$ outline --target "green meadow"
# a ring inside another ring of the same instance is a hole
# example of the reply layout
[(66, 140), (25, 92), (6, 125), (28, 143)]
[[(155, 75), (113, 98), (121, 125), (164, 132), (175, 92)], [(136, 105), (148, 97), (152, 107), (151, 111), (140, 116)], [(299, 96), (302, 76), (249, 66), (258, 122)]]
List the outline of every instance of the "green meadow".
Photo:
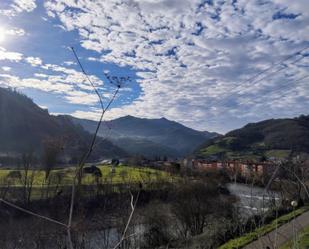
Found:
[[(83, 173), (82, 184), (87, 185), (91, 185), (95, 184), (99, 181), (103, 183), (119, 184), (126, 183), (150, 182), (162, 180), (172, 180), (173, 176), (163, 171), (150, 168), (144, 168), (125, 166), (117, 166), (114, 173), (112, 173), (111, 166), (107, 165), (101, 165), (97, 167), (101, 170), (102, 177), (96, 177), (92, 174)], [(75, 174), (75, 169), (76, 168), (72, 167), (57, 169), (52, 170), (47, 181), (45, 179), (45, 171), (41, 169), (29, 170), (27, 175), (29, 180), (33, 175), (33, 179), (32, 183), (34, 187), (38, 187), (42, 186), (48, 182), (50, 186), (51, 185), (71, 185)], [(20, 169), (0, 169), (0, 186), (6, 185), (19, 187), (23, 185), (25, 176), (25, 171)]]

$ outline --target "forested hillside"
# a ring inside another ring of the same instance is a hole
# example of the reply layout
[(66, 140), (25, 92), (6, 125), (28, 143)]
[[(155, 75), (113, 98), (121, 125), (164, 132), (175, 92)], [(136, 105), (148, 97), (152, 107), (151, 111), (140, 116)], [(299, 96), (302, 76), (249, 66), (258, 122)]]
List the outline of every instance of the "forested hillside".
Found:
[[(61, 145), (63, 152), (63, 157), (67, 157), (68, 160), (80, 157), (91, 141), (92, 135), (84, 130), (81, 126), (74, 124), (69, 118), (62, 116), (57, 117), (49, 114), (48, 111), (43, 109), (38, 106), (28, 97), (10, 89), (0, 88), (0, 150), (1, 154), (19, 154), (32, 152), (40, 155), (44, 149), (44, 143), (49, 142), (52, 140), (56, 143)], [(123, 156), (127, 153), (110, 142), (99, 138), (98, 143), (91, 158), (100, 158), (116, 156)]]
[(229, 158), (238, 158), (247, 157), (245, 158), (277, 157), (282, 158), (287, 157), (293, 153), (309, 153), (309, 116), (302, 115), (302, 116), (296, 118), (278, 119), (271, 119), (256, 123), (252, 123), (248, 124), (242, 128), (228, 132), (226, 135), (210, 141), (206, 143), (197, 151), (197, 155), (202, 157)]

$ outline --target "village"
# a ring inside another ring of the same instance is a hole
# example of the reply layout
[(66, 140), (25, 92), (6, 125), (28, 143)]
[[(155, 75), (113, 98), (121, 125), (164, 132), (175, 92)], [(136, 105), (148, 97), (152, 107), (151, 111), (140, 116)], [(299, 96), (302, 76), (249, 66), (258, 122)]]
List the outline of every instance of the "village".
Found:
[(191, 164), (191, 168), (197, 170), (206, 171), (223, 170), (232, 178), (239, 176), (246, 178), (264, 178), (270, 175), (275, 170), (277, 163), (272, 161), (258, 162), (248, 160), (242, 161), (244, 160), (239, 160), (217, 161), (213, 161), (201, 159), (192, 159), (189, 164)]
[[(272, 158), (268, 160), (262, 161), (247, 160), (235, 159), (225, 160), (203, 159), (196, 158), (190, 157), (182, 159), (172, 159), (166, 158), (150, 160), (151, 159), (135, 159), (133, 164), (142, 167), (149, 167), (163, 170), (167, 172), (173, 173), (177, 173), (188, 170), (190, 171), (209, 172), (221, 171), (228, 175), (231, 181), (246, 181), (254, 179), (258, 182), (265, 182), (273, 173), (276, 169), (281, 163), (285, 162), (285, 159)], [(120, 159), (120, 165), (124, 162), (129, 165), (132, 163), (131, 159)], [(105, 160), (104, 163), (107, 164), (112, 164), (111, 161), (113, 160)]]

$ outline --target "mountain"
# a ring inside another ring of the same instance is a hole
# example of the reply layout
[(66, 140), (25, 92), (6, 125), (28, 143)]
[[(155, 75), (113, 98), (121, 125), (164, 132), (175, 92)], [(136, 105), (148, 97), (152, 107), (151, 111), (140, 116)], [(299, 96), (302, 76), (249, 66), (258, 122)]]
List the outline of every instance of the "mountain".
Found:
[[(115, 144), (132, 154), (137, 154), (150, 157), (161, 156), (180, 157), (190, 153), (207, 140), (219, 135), (215, 133), (197, 131), (173, 121), (168, 120), (164, 118), (158, 119), (153, 119), (139, 118), (131, 116), (126, 116), (113, 120), (104, 122), (101, 126), (99, 133), (100, 136), (109, 138)], [(94, 132), (97, 122), (93, 121), (75, 118), (71, 117), (74, 123), (79, 124), (85, 129), (90, 132)]]
[[(52, 116), (45, 110), (36, 105), (30, 98), (9, 89), (0, 88), (0, 155), (7, 154), (13, 154), (17, 155), (23, 153), (34, 152), (41, 155), (45, 144), (50, 140), (61, 142), (63, 158), (70, 160), (76, 159), (82, 155), (87, 149), (93, 136), (80, 126), (75, 124), (68, 118), (64, 116)], [(123, 156), (126, 154), (123, 150), (114, 145), (110, 142), (99, 138), (98, 143), (92, 155), (92, 159), (98, 159), (102, 157)]]
[(212, 158), (237, 158), (258, 159), (275, 157), (276, 158), (285, 158), (294, 153), (309, 153), (309, 116), (302, 115), (302, 116), (296, 118), (276, 119), (271, 119), (256, 123), (250, 123), (240, 129), (234, 130), (229, 132), (225, 135), (211, 140), (207, 142), (198, 149), (196, 153), (199, 157)]

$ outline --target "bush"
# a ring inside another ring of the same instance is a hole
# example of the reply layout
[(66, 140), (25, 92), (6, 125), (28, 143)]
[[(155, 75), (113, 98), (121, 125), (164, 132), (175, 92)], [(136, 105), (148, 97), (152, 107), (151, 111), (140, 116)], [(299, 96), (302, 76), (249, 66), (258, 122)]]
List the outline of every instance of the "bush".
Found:
[(12, 170), (14, 171), (10, 171), (7, 176), (9, 178), (14, 178), (21, 179), (22, 176), (20, 171), (16, 170)]
[(167, 215), (165, 211), (164, 204), (163, 203), (155, 202), (151, 202), (148, 206), (148, 207), (145, 213), (144, 222), (145, 226), (144, 237), (144, 248), (155, 248), (164, 245), (168, 244), (172, 237), (169, 231), (169, 224)]

